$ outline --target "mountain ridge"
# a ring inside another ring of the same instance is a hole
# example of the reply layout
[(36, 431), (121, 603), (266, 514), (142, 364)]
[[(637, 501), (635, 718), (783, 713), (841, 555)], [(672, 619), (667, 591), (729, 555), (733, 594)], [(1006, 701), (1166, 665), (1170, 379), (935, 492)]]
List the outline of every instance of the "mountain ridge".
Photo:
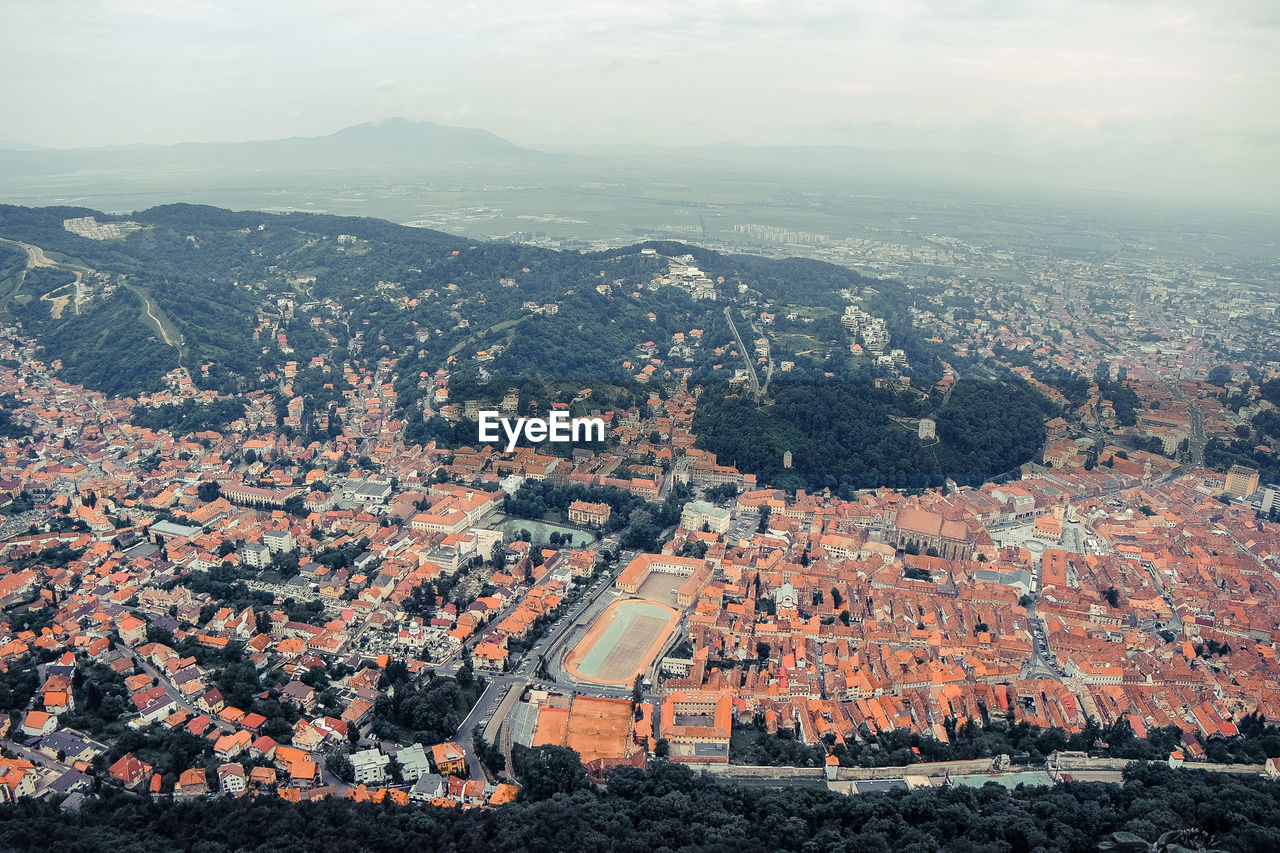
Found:
[(326, 135), (225, 142), (185, 142), (169, 144), (135, 144), (76, 148), (0, 147), (0, 164), (28, 175), (39, 175), (71, 168), (88, 169), (179, 166), (214, 168), (241, 167), (254, 168), (269, 167), (287, 171), (301, 167), (337, 168), (364, 165), (407, 166), (448, 163), (512, 164), (553, 161), (560, 156), (522, 147), (485, 130), (394, 118), (349, 126)]

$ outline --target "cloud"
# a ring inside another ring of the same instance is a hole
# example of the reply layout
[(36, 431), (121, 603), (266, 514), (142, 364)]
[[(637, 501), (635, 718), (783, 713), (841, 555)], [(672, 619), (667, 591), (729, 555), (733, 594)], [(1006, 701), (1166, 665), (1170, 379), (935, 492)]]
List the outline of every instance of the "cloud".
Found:
[(1274, 101), (1280, 86), (1280, 5), (1270, 0), (1025, 0), (731, 0), (534, 0), (471, 0), (407, 4), (399, 0), (71, 0), (12, 4), (0, 37), (0, 73), (8, 82), (8, 108), (24, 122), (5, 134), (47, 145), (256, 138), (330, 132), (348, 124), (398, 115), (481, 126), (522, 143), (824, 144), (1057, 156), (1079, 151), (1147, 151), (1152, 162), (1197, 158), (1209, 150), (1224, 158), (1275, 148)]
[(770, 88), (774, 90), (788, 92), (831, 93), (875, 93), (888, 92), (894, 89), (890, 86), (869, 82), (853, 81), (791, 81), (774, 83)]

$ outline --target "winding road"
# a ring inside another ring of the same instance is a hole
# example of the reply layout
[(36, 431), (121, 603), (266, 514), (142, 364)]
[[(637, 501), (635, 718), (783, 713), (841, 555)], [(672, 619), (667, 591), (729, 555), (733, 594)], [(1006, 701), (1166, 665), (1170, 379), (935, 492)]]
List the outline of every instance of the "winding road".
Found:
[(181, 341), (176, 342), (170, 338), (164, 328), (163, 324), (153, 311), (154, 304), (151, 300), (150, 297), (134, 285), (126, 285), (129, 289), (137, 295), (143, 300), (146, 311), (146, 315), (155, 325), (159, 331), (164, 343), (168, 346), (181, 347)]
[[(84, 273), (93, 272), (90, 268), (77, 264), (57, 261), (49, 257), (41, 247), (8, 238), (0, 238), (0, 243), (20, 248), (27, 253), (27, 259), (26, 270), (22, 273), (25, 281), (25, 272), (35, 268), (56, 268), (69, 270), (75, 274), (74, 291), (75, 296), (74, 300), (76, 313), (79, 314), (79, 289)], [(14, 295), (21, 289), (21, 281), (13, 291)]]
[(16, 246), (24, 250), (28, 256), (27, 268), (60, 266), (61, 265), (49, 258), (41, 247), (8, 238), (0, 238), (0, 243)]
[(178, 368), (183, 368), (185, 340), (181, 337), (176, 341), (169, 336), (165, 329), (164, 324), (154, 312), (154, 304), (148, 294), (143, 291), (135, 285), (126, 284), (129, 290), (136, 294), (144, 303), (146, 317), (149, 318), (159, 332), (164, 344), (178, 350)]

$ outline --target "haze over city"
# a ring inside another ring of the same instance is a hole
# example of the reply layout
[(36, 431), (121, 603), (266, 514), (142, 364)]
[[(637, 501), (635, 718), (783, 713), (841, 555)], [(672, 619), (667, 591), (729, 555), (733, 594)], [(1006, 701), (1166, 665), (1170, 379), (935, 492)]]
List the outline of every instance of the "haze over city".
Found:
[(1185, 3), (1125, 2), (999, 4), (980, 2), (685, 3), (351, 3), (326, 1), (258, 4), (212, 2), (23, 4), (9, 10), (0, 68), (9, 86), (11, 117), (0, 138), (55, 148), (325, 135), (348, 125), (398, 116), (488, 130), (521, 145), (544, 149), (581, 149), (593, 146), (836, 145), (878, 150), (940, 152), (951, 169), (1014, 182), (1186, 196), (1266, 206), (1279, 188), (1280, 126), (1274, 108), (1280, 88), (1280, 54), (1273, 50), (1280, 17), (1270, 2)]

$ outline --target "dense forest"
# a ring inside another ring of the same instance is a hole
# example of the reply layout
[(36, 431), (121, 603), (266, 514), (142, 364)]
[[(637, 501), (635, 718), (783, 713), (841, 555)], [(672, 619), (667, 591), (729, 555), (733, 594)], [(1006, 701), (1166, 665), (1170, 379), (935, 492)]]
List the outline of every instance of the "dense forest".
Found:
[[(944, 406), (939, 394), (923, 399), (914, 391), (900, 391), (866, 382), (795, 383), (779, 385), (771, 401), (762, 406), (721, 386), (707, 389), (700, 400), (694, 425), (699, 447), (715, 452), (721, 462), (761, 476), (765, 482), (786, 488), (831, 489), (844, 496), (857, 489), (881, 486), (910, 489), (941, 486), (948, 477), (961, 484), (976, 485), (1010, 472), (1037, 456), (1045, 439), (1044, 418), (1057, 413), (1054, 405), (1024, 383), (966, 379), (958, 381)], [(931, 414), (936, 420), (937, 441), (918, 439), (914, 420)], [(792, 453), (792, 469), (784, 468), (784, 452)]]
[(451, 739), (483, 692), (485, 683), (474, 677), (469, 662), (460, 668), (457, 678), (441, 676), (429, 671), (423, 679), (413, 679), (402, 661), (392, 661), (382, 674), (379, 685), (380, 693), (375, 705), (372, 731), (376, 737), (404, 741), (415, 741), (430, 745)]
[(21, 407), (18, 400), (10, 394), (0, 394), (0, 436), (11, 438), (20, 438), (31, 433), (29, 429), (13, 420), (13, 414), (20, 411)]
[(77, 314), (66, 312), (58, 320), (51, 316), (47, 303), (35, 297), (27, 302), (12, 301), (9, 308), (27, 331), (38, 333), (48, 360), (61, 359), (63, 366), (62, 375), (65, 379), (111, 395), (134, 395), (158, 390), (161, 386), (160, 376), (178, 365), (178, 351), (164, 345), (141, 321), (144, 310), (143, 300), (133, 291), (123, 287), (94, 309)]
[(1280, 482), (1280, 461), (1273, 453), (1258, 449), (1258, 444), (1246, 438), (1227, 441), (1220, 438), (1215, 437), (1208, 439), (1204, 451), (1205, 468), (1225, 473), (1232, 465), (1238, 464), (1258, 469), (1262, 483)]
[(1129, 831), (1151, 842), (1166, 831), (1191, 830), (1206, 844), (1231, 853), (1280, 849), (1280, 783), (1257, 777), (1223, 776), (1151, 765), (1128, 770), (1123, 785), (1072, 782), (1052, 787), (956, 787), (843, 796), (820, 789), (749, 788), (717, 782), (665, 761), (654, 761), (646, 774), (628, 767), (612, 772), (606, 792), (590, 786), (572, 750), (544, 746), (515, 756), (525, 786), (517, 803), (494, 809), (463, 810), (353, 802), (342, 798), (293, 805), (276, 797), (199, 799), (175, 805), (116, 793), (85, 802), (77, 813), (60, 812), (54, 804), (26, 799), (0, 808), (0, 846), (7, 850), (99, 851), (109, 849), (211, 853), (219, 851), (479, 851), (609, 850), (624, 853), (663, 851), (909, 851), (964, 851), (968, 853), (1092, 852), (1112, 832)]
[(222, 430), (228, 422), (244, 417), (244, 403), (234, 398), (228, 398), (199, 404), (189, 399), (180, 404), (171, 404), (153, 407), (136, 407), (133, 411), (133, 421), (135, 425), (156, 430), (167, 430), (176, 436), (207, 430)]
[(1101, 376), (1098, 380), (1099, 390), (1103, 400), (1110, 400), (1115, 413), (1117, 423), (1122, 426), (1134, 426), (1137, 422), (1137, 413), (1140, 407), (1140, 401), (1136, 392), (1121, 381), (1112, 383)]

